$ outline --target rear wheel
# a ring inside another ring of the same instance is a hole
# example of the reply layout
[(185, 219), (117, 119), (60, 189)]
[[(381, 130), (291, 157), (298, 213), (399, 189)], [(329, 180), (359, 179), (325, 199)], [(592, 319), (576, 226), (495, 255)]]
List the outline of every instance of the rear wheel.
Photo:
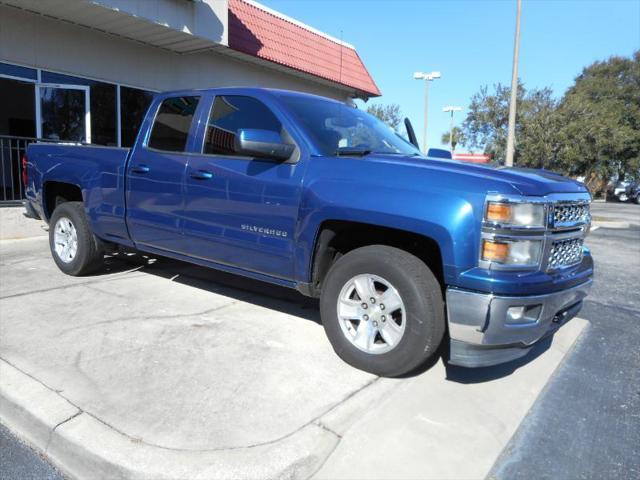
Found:
[(398, 376), (414, 370), (435, 353), (443, 337), (445, 329), (444, 308), (440, 286), (434, 275), (420, 259), (400, 249), (381, 245), (361, 247), (348, 253), (334, 263), (325, 279), (320, 303), (323, 326), (336, 353), (344, 360), (357, 368), (382, 376)]
[(84, 210), (83, 202), (66, 202), (58, 205), (51, 216), (49, 232), (49, 240), (52, 256), (56, 264), (64, 273), (74, 276), (79, 276), (94, 272), (102, 266), (104, 259), (104, 254), (100, 242), (91, 231)]

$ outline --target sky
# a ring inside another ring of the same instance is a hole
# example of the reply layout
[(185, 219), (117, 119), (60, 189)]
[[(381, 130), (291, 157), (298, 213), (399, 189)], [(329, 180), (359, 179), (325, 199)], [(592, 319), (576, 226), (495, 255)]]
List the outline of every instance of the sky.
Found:
[[(516, 0), (260, 0), (263, 4), (355, 46), (362, 60), (382, 92), (382, 97), (368, 101), (374, 103), (398, 103), (404, 115), (411, 119), (421, 145), (424, 120), (424, 82), (412, 79), (415, 71), (441, 71), (442, 77), (429, 85), (428, 140), (429, 147), (442, 148), (441, 135), (449, 129), (449, 114), (442, 112), (443, 106), (454, 105), (464, 107), (454, 118), (457, 125), (463, 121), (471, 97), (482, 85), (511, 84), (516, 11)], [(603, 60), (613, 55), (629, 56), (640, 47), (640, 0), (522, 0), (519, 76), (527, 88), (551, 87), (556, 97), (560, 98), (584, 67), (597, 60)]]

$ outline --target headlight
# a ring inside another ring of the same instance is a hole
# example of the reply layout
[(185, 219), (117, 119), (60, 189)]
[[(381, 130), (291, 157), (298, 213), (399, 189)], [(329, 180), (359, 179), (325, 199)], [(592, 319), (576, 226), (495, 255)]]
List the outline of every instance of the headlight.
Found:
[(542, 251), (542, 240), (483, 239), (482, 245), (481, 260), (487, 262), (510, 266), (514, 266), (533, 267), (539, 264)]
[(507, 203), (499, 201), (488, 201), (485, 213), (485, 222), (507, 226), (530, 227), (545, 227), (545, 206), (541, 203)]

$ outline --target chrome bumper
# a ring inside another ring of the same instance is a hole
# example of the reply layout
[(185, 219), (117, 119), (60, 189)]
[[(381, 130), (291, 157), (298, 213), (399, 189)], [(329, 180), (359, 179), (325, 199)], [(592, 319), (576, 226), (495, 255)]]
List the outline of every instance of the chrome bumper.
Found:
[(555, 332), (560, 326), (578, 313), (593, 281), (589, 280), (583, 284), (561, 291), (543, 295), (517, 297), (491, 295), (448, 287), (446, 294), (449, 332), (451, 340), (450, 364), (472, 367), (487, 366), (505, 362), (524, 356), (537, 341)]

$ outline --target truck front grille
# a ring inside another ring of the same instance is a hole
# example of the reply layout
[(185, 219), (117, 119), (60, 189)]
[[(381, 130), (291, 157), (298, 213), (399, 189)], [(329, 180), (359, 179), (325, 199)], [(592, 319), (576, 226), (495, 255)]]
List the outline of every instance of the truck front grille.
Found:
[(588, 223), (590, 219), (590, 209), (588, 203), (581, 202), (579, 203), (560, 203), (554, 205), (553, 210), (554, 226), (560, 226), (570, 224), (575, 224)]
[(583, 238), (572, 238), (570, 239), (554, 241), (549, 254), (548, 263), (548, 269), (555, 269), (564, 267), (574, 265), (582, 261), (583, 255)]

